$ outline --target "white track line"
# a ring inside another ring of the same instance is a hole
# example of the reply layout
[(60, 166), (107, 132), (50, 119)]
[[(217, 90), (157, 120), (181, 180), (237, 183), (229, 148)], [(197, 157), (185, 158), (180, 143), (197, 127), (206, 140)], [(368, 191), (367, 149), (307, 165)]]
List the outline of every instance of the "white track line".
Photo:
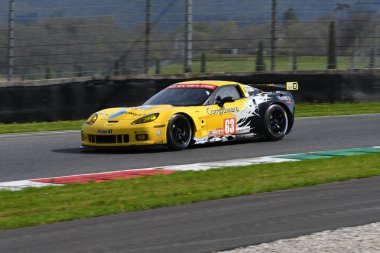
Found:
[(30, 187), (37, 188), (49, 186), (62, 186), (57, 184), (43, 183), (33, 182), (30, 180), (20, 180), (18, 181), (13, 181), (0, 183), (0, 190), (8, 190), (15, 191)]
[(19, 133), (18, 133), (0, 134), (0, 138), (26, 137), (40, 135), (57, 135), (71, 133), (75, 133), (79, 134), (81, 132), (78, 130), (68, 130), (66, 131), (53, 131), (37, 132)]
[(201, 163), (188, 164), (180, 165), (164, 166), (160, 167), (167, 170), (184, 171), (196, 171), (207, 170), (213, 168), (217, 169), (218, 168), (231, 167), (242, 166), (255, 165), (253, 164), (275, 163), (295, 161), (299, 161), (300, 160), (292, 159), (280, 158), (276, 158), (269, 156), (265, 157), (248, 158), (242, 159), (238, 159), (222, 161), (211, 162)]

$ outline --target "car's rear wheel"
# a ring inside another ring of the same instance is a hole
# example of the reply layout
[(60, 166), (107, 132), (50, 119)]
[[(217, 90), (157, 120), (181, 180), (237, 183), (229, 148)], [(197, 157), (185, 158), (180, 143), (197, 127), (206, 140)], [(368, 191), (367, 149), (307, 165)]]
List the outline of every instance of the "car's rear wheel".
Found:
[(288, 117), (286, 112), (284, 108), (278, 104), (274, 104), (269, 107), (266, 112), (264, 121), (266, 138), (269, 140), (279, 140), (283, 138), (286, 134), (288, 129), (289, 123)]
[(168, 147), (173, 150), (182, 150), (188, 147), (191, 141), (192, 135), (192, 128), (191, 124), (188, 119), (183, 115), (179, 114), (175, 114), (170, 120), (168, 124), (167, 133), (167, 139)]

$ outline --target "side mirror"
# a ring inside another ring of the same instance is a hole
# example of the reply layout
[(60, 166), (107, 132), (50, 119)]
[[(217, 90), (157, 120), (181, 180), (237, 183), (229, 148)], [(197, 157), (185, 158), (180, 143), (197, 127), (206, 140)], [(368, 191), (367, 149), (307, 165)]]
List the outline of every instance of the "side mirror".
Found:
[(234, 102), (235, 100), (234, 98), (230, 96), (226, 97), (225, 97), (222, 99), (219, 95), (216, 99), (216, 104), (220, 106), (221, 107), (223, 107), (225, 103), (227, 103)]

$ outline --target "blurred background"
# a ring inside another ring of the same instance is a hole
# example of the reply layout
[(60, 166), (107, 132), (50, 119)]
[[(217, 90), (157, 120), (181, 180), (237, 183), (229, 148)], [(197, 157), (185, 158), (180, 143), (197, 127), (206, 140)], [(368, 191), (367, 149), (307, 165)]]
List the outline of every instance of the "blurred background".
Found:
[(352, 71), (358, 69), (371, 69), (379, 67), (380, 0), (266, 0), (64, 0), (0, 0), (0, 81), (14, 81), (48, 79), (75, 77), (100, 77), (134, 75), (152, 76), (157, 75), (189, 73), (220, 73), (296, 71), (317, 71), (332, 69)]

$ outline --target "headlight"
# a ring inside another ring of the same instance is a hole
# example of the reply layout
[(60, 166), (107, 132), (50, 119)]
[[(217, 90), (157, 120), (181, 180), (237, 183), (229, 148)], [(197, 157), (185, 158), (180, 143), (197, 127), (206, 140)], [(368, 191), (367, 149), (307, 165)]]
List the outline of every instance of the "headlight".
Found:
[(91, 115), (86, 122), (86, 123), (90, 125), (94, 124), (98, 117), (98, 114), (96, 113), (92, 115)]
[(142, 117), (136, 120), (131, 123), (132, 125), (137, 124), (147, 123), (153, 121), (158, 118), (159, 114), (160, 113), (153, 113), (155, 114), (150, 114)]

